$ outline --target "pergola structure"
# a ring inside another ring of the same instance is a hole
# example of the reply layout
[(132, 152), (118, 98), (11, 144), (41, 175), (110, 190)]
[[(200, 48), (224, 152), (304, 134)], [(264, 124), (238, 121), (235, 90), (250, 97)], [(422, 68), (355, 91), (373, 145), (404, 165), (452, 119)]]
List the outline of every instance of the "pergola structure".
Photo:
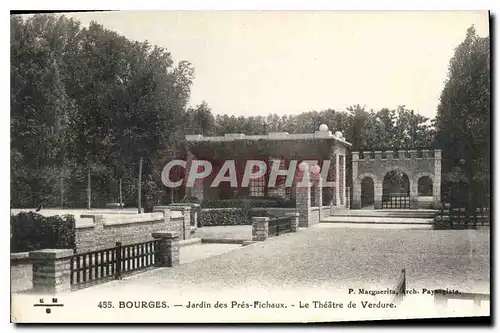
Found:
[[(273, 161), (280, 160), (280, 169), (288, 169), (292, 160), (297, 161), (297, 165), (304, 161), (316, 161), (319, 166), (323, 166), (325, 161), (329, 161), (327, 177), (323, 180), (334, 184), (333, 187), (323, 188), (322, 200), (324, 205), (347, 206), (346, 199), (349, 195), (346, 191), (346, 155), (351, 144), (346, 142), (341, 132), (332, 133), (323, 123), (315, 133), (291, 134), (284, 132), (272, 132), (265, 135), (247, 135), (239, 133), (229, 133), (222, 136), (207, 137), (200, 135), (186, 135), (188, 165), (193, 159), (210, 161), (212, 165), (212, 171), (210, 176), (196, 183), (192, 188), (188, 189), (190, 196), (199, 199), (226, 199), (238, 197), (249, 197), (294, 199), (294, 192), (295, 180), (292, 187), (287, 187), (284, 181), (278, 180), (275, 187), (269, 187), (267, 182)], [(233, 188), (223, 183), (216, 187), (209, 186), (221, 167), (227, 160), (235, 160), (238, 177), (238, 184), (241, 184), (241, 176), (248, 160), (257, 160), (265, 162), (267, 166), (266, 174), (259, 179), (255, 179), (246, 187)]]

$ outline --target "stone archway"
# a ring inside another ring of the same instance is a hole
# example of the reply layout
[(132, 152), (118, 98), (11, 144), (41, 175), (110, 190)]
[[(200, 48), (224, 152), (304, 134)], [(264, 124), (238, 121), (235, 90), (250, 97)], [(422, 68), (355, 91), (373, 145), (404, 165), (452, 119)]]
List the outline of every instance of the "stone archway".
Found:
[(352, 163), (353, 195), (352, 208), (362, 208), (361, 196), (362, 180), (365, 175), (370, 175), (374, 182), (374, 208), (378, 209), (382, 208), (383, 197), (392, 193), (397, 193), (398, 191), (394, 190), (384, 193), (383, 188), (383, 182), (386, 174), (394, 170), (399, 170), (407, 176), (406, 186), (404, 189), (405, 197), (407, 202), (409, 199), (409, 208), (418, 208), (418, 183), (420, 178), (425, 176), (429, 177), (432, 183), (432, 202), (431, 206), (435, 208), (439, 207), (441, 199), (441, 150), (424, 150), (418, 151), (416, 150), (404, 151), (399, 150), (395, 155), (394, 151), (356, 152), (352, 152)]
[(410, 208), (410, 192), (411, 182), (409, 176), (405, 172), (400, 169), (393, 169), (385, 174), (383, 179), (382, 188), (382, 208), (386, 208), (389, 209), (393, 208), (398, 209)]

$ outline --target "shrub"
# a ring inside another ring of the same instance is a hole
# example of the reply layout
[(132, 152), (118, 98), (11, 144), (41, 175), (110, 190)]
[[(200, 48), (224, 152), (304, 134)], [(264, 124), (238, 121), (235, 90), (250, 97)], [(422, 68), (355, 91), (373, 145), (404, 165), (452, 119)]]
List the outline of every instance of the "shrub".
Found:
[(216, 226), (239, 225), (251, 225), (252, 223), (250, 214), (245, 213), (243, 209), (215, 209), (213, 210), (202, 210), (198, 218), (198, 223), (200, 227), (207, 226)]
[(10, 221), (11, 223), (11, 252), (23, 252), (32, 251), (50, 248), (53, 249), (76, 249), (75, 234), (75, 221), (74, 216), (70, 215), (45, 217), (39, 214), (32, 212), (22, 212), (16, 215), (11, 215)]
[(249, 208), (253, 207), (258, 208), (295, 208), (295, 200), (287, 200), (280, 198), (268, 198), (264, 199), (256, 198), (241, 198), (239, 199), (234, 199), (212, 200), (203, 200), (201, 203), (202, 208), (242, 208), (246, 207)]

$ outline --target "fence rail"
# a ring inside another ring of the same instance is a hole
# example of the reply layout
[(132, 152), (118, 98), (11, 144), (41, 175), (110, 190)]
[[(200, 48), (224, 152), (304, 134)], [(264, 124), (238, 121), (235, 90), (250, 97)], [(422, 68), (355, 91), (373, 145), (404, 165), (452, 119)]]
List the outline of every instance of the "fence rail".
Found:
[(115, 247), (73, 255), (70, 261), (70, 282), (72, 289), (78, 289), (85, 288), (100, 283), (115, 279), (120, 279), (125, 275), (154, 266), (155, 266), (155, 255), (158, 248), (158, 240), (153, 240), (145, 242), (132, 244), (123, 246), (121, 242), (117, 242)]
[(481, 302), (485, 301), (490, 302), (490, 294), (472, 293), (447, 293), (443, 290), (439, 290), (434, 290), (434, 304), (441, 308), (446, 308), (448, 305), (448, 300), (470, 300), (474, 301), (474, 306), (477, 311), (481, 308)]
[(382, 208), (387, 209), (409, 209), (410, 207), (410, 197), (406, 194), (401, 194), (397, 194), (383, 195), (382, 198)]
[(281, 234), (291, 232), (292, 228), (292, 218), (290, 217), (284, 216), (286, 217), (276, 217), (269, 219), (268, 235), (271, 236), (278, 236)]
[(473, 209), (469, 209), (462, 207), (457, 207), (453, 208), (448, 204), (444, 204), (436, 217), (436, 221), (440, 226), (456, 229), (473, 229), (479, 226), (490, 226), (490, 209), (485, 207)]

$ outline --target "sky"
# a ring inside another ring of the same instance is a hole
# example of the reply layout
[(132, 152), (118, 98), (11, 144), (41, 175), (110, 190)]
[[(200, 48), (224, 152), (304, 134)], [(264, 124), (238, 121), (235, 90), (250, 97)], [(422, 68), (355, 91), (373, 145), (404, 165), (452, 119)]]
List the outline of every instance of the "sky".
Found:
[(456, 47), (462, 42), (469, 27), (474, 25), (479, 36), (489, 36), (489, 19), (487, 11), (408, 11), (404, 12), (370, 11), (197, 11), (122, 11), (118, 12), (98, 12), (65, 14), (79, 20), (84, 26), (94, 21), (133, 40), (145, 41), (164, 47), (171, 52), (174, 61), (186, 60), (192, 63), (196, 71), (190, 103), (193, 107), (205, 100), (215, 114), (254, 116), (274, 113), (281, 115), (328, 109), (343, 110), (350, 105), (359, 104), (370, 109), (395, 108), (401, 104), (429, 118), (435, 117), (441, 91), (447, 76), (448, 65)]

